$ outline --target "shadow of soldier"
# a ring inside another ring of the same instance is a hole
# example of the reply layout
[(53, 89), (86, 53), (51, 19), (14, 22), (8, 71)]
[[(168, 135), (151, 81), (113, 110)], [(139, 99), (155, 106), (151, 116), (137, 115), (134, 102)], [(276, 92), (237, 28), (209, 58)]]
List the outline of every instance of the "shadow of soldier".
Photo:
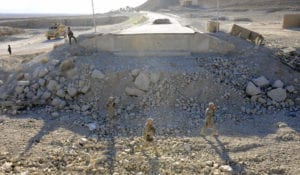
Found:
[[(245, 171), (244, 166), (240, 165), (239, 164), (239, 163), (235, 161), (229, 156), (228, 152), (225, 147), (223, 142), (218, 138), (220, 137), (213, 137), (215, 139), (212, 141), (207, 138), (207, 137), (203, 136), (202, 137), (211, 147), (219, 156), (223, 162), (223, 164), (226, 164), (231, 166), (233, 170), (233, 173), (236, 174), (244, 173)], [(208, 137), (210, 138), (212, 138), (212, 137)]]

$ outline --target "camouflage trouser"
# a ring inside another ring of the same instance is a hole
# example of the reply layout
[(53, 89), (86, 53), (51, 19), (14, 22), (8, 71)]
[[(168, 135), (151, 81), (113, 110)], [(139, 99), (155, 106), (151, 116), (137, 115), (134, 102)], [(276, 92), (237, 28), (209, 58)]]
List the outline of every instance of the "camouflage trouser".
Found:
[(201, 135), (205, 135), (206, 134), (206, 130), (209, 128), (213, 130), (213, 135), (217, 135), (217, 130), (216, 132), (214, 121), (212, 116), (210, 116), (205, 119), (205, 124), (204, 128), (201, 129)]
[(69, 43), (71, 46), (71, 39), (73, 38), (75, 42), (76, 43), (77, 43), (77, 39), (72, 35), (67, 37), (69, 38)]
[(150, 141), (146, 141), (146, 139), (144, 143), (142, 146), (141, 150), (143, 151), (150, 146), (152, 147), (156, 155), (158, 155), (157, 145), (155, 141), (154, 140)]

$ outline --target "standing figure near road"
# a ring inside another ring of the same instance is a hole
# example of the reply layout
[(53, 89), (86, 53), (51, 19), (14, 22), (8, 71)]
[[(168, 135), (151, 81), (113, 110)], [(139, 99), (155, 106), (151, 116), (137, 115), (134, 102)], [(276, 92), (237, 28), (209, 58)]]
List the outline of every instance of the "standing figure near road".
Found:
[(155, 128), (154, 127), (154, 123), (152, 118), (148, 118), (145, 125), (144, 130), (144, 138), (145, 142), (142, 149), (144, 149), (144, 147), (149, 147), (147, 146), (152, 145), (154, 147), (155, 153), (157, 156), (158, 154), (158, 153), (156, 145), (154, 141), (154, 136), (156, 132)]
[(77, 43), (77, 39), (75, 38), (73, 33), (70, 28), (69, 26), (68, 28), (68, 32), (67, 30), (69, 41), (70, 46), (71, 44), (71, 39), (73, 38), (75, 42), (76, 43)]
[(214, 103), (210, 102), (207, 108), (206, 107), (205, 116), (205, 124), (204, 129), (203, 127), (200, 133), (200, 134), (204, 136), (206, 134), (206, 130), (209, 128), (213, 130), (212, 132), (214, 136), (218, 136), (218, 134), (215, 128), (214, 117), (216, 109), (216, 105), (215, 107)]
[(109, 97), (107, 104), (107, 108), (109, 120), (112, 120), (114, 116), (114, 113), (115, 109), (114, 111), (115, 103), (115, 97), (111, 97), (113, 96)]
[(154, 126), (153, 125), (153, 120), (152, 118), (148, 118), (145, 125), (144, 132), (144, 138), (146, 142), (152, 142), (154, 140), (155, 130)]
[(12, 46), (8, 45), (8, 50), (10, 56), (12, 53), (11, 47)]

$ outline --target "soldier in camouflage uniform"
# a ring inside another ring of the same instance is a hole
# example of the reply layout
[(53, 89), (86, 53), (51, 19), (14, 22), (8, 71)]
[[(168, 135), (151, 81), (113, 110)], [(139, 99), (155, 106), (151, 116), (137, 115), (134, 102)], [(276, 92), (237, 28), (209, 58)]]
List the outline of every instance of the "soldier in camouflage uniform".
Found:
[(205, 116), (205, 124), (204, 129), (203, 127), (200, 133), (200, 134), (204, 136), (206, 134), (206, 130), (209, 128), (213, 130), (212, 132), (214, 136), (218, 136), (218, 134), (215, 128), (214, 119), (215, 112), (216, 110), (216, 105), (215, 107), (214, 103), (210, 102), (207, 108), (206, 107)]
[(156, 132), (153, 124), (153, 120), (152, 118), (148, 118), (145, 125), (144, 130), (144, 135), (145, 143), (143, 147), (144, 150), (144, 147), (149, 147), (147, 146), (152, 145), (154, 147), (155, 153), (156, 154), (158, 154), (156, 145), (154, 141), (154, 137), (155, 133)]
[(145, 123), (144, 134), (144, 138), (146, 142), (152, 142), (154, 140), (155, 130), (155, 129), (153, 125), (153, 120), (152, 118), (148, 118), (146, 124)]
[(73, 33), (70, 27), (68, 27), (67, 32), (69, 40), (69, 44), (71, 45), (71, 39), (73, 38), (75, 42), (76, 43), (77, 43), (77, 39), (75, 38)]
[(109, 97), (107, 104), (107, 108), (108, 114), (109, 119), (112, 120), (114, 116), (114, 112), (115, 102), (115, 97)]

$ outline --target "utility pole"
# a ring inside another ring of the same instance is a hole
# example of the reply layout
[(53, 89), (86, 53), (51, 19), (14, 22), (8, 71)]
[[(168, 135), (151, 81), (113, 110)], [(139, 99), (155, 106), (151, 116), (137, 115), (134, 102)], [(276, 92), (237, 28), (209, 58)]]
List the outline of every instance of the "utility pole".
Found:
[(217, 32), (219, 32), (219, 0), (217, 0), (217, 24), (218, 22)]
[(92, 6), (93, 16), (94, 30), (95, 34), (96, 32), (96, 24), (95, 17), (94, 8), (94, 4), (93, 0), (92, 1)]

